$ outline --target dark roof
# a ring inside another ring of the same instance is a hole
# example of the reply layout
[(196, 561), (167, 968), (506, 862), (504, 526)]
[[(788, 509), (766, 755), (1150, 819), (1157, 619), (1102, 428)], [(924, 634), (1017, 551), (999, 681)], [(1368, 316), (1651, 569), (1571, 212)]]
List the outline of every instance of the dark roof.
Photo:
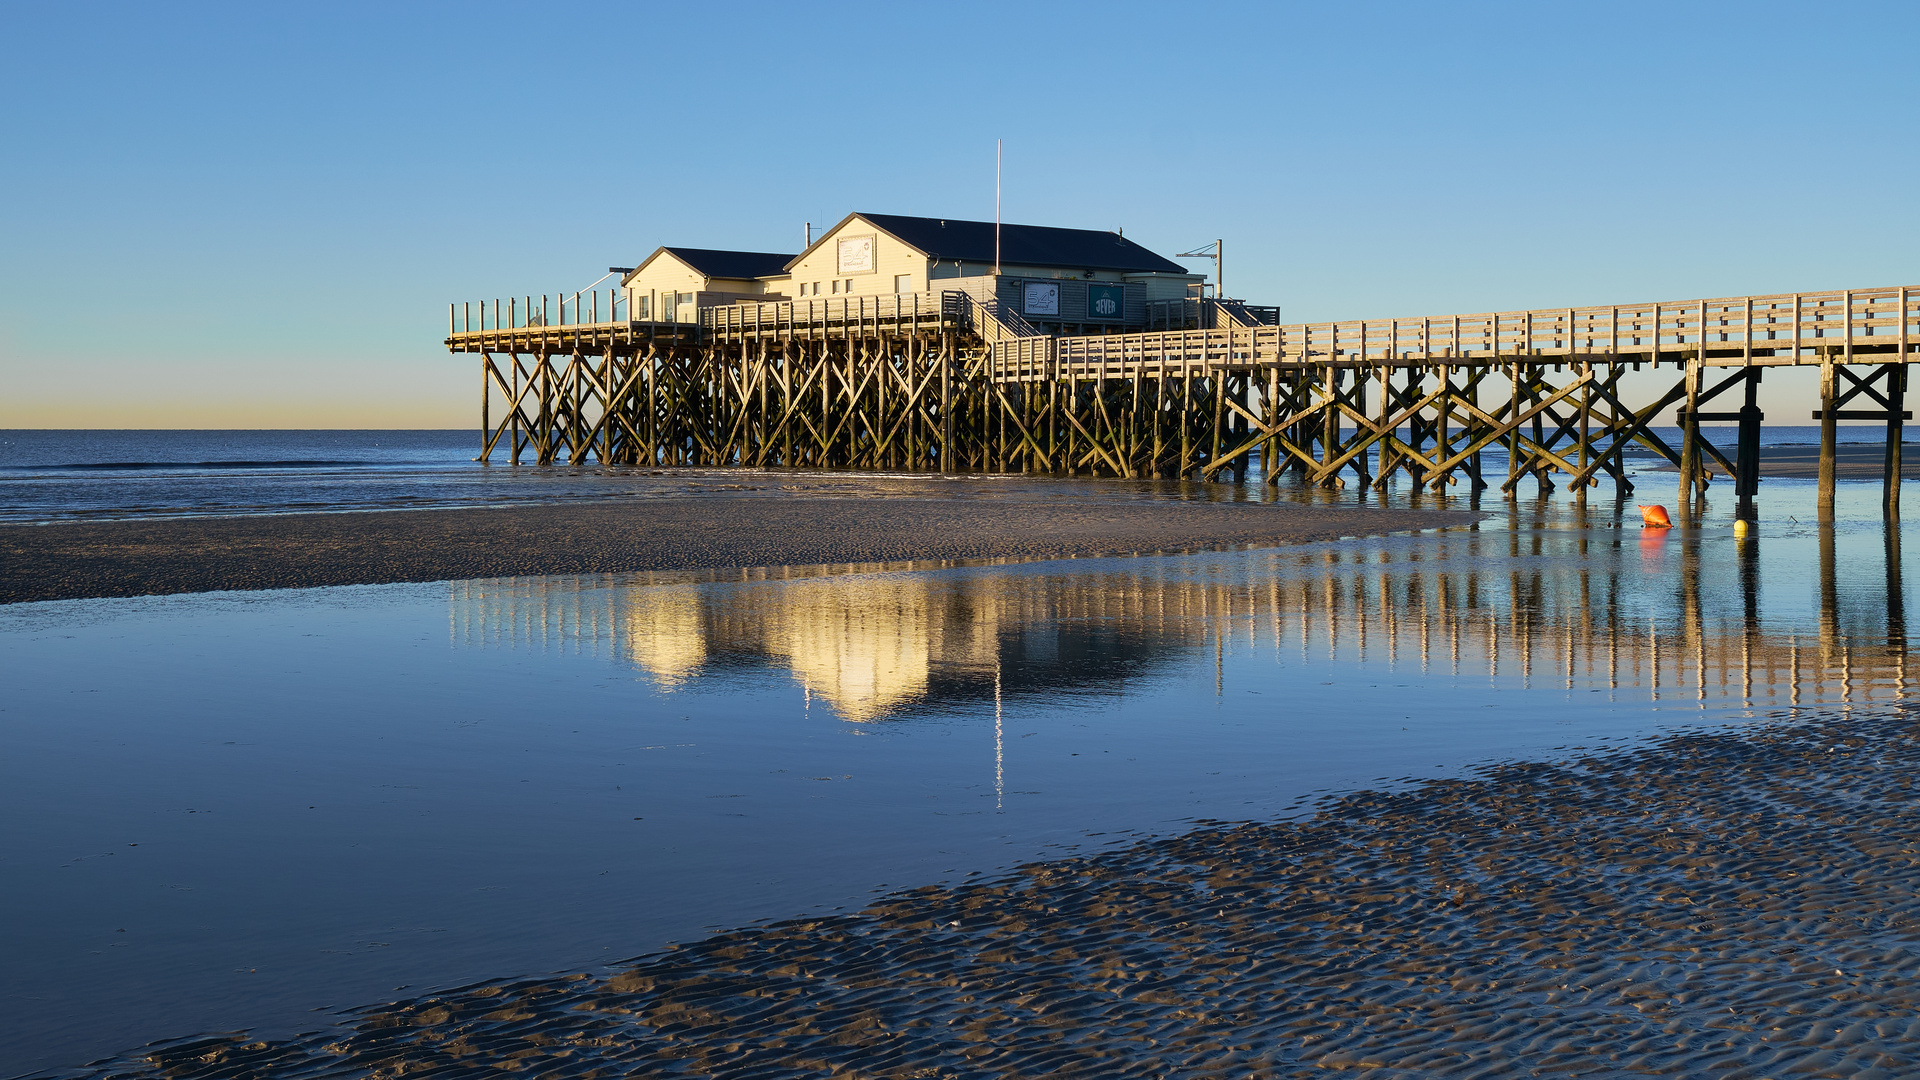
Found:
[(750, 279), (782, 273), (787, 262), (795, 257), (789, 253), (777, 253), (734, 251), (677, 247), (662, 247), (663, 251), (670, 253), (700, 273), (711, 278)]
[[(1134, 272), (1188, 273), (1192, 271), (1110, 231), (1007, 224), (1000, 226), (1001, 242), (1000, 263), (1007, 265)], [(994, 222), (985, 222), (861, 213), (857, 215), (906, 243), (940, 259), (991, 264), (995, 259)]]

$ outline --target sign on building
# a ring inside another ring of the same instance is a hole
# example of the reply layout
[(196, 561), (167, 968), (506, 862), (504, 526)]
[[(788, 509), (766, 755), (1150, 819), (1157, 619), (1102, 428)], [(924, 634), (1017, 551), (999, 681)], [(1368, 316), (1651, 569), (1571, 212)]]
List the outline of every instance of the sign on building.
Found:
[(841, 276), (874, 272), (874, 235), (839, 239), (837, 246), (837, 273)]
[(1124, 286), (1112, 285), (1089, 284), (1088, 289), (1088, 312), (1089, 318), (1101, 320), (1118, 320), (1123, 318), (1125, 313), (1124, 294)]
[(1045, 315), (1058, 316), (1060, 312), (1059, 304), (1060, 294), (1059, 284), (1053, 282), (1024, 282), (1022, 312), (1027, 315)]

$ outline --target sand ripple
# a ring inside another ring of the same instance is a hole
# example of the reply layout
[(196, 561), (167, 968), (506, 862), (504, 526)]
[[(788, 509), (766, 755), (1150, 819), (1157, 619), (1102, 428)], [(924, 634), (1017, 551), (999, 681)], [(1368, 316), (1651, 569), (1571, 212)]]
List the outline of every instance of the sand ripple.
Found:
[(228, 1035), (160, 1045), (73, 1075), (102, 1078), (453, 1077), (498, 1070), (536, 1077), (1300, 1076), (1360, 1068), (1375, 1076), (1538, 1076), (1891, 1077), (1920, 1075), (1920, 824), (1911, 813), (1920, 764), (1920, 728), (1905, 713), (1672, 738), (1641, 751), (1499, 766), (1476, 778), (1351, 795), (1308, 821), (1259, 824), (1202, 823), (1194, 832), (1109, 853), (1025, 867), (999, 880), (898, 893), (854, 915), (795, 921), (721, 935), (602, 974), (576, 974), (472, 986), (361, 1011), (337, 1028), (272, 1043)]

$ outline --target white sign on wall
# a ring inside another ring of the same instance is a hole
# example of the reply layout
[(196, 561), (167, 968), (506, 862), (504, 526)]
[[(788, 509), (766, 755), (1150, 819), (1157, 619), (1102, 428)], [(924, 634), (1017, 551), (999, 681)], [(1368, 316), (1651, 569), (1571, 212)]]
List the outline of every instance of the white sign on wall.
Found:
[(1026, 282), (1023, 288), (1023, 313), (1029, 315), (1059, 315), (1059, 303), (1060, 289), (1058, 284), (1053, 282)]
[(840, 276), (874, 272), (874, 236), (868, 236), (839, 239), (837, 246), (837, 272)]

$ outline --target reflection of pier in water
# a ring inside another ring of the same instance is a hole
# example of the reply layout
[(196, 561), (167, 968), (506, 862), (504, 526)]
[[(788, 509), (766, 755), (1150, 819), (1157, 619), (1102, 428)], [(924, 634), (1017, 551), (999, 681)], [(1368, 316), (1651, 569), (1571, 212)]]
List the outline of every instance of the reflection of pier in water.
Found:
[(1657, 538), (1566, 523), (1441, 535), (1338, 549), (1321, 547), (1119, 562), (848, 575), (763, 568), (696, 583), (646, 575), (463, 581), (450, 586), (451, 633), (458, 644), (579, 651), (635, 665), (663, 687), (696, 687), (704, 678), (751, 669), (783, 669), (848, 720), (874, 720), (954, 701), (1121, 693), (1130, 682), (1209, 653), (1224, 680), (1230, 658), (1265, 656), (1285, 666), (1357, 660), (1422, 674), (1515, 679), (1525, 686), (1612, 688), (1650, 698), (1759, 706), (1892, 700), (1909, 686), (1897, 530), (1888, 530), (1884, 568), (1847, 563), (1862, 580), (1839, 579), (1832, 530), (1819, 534), (1818, 596), (1775, 595), (1773, 604), (1794, 614), (1763, 619), (1759, 538), (1704, 559), (1698, 538)]

